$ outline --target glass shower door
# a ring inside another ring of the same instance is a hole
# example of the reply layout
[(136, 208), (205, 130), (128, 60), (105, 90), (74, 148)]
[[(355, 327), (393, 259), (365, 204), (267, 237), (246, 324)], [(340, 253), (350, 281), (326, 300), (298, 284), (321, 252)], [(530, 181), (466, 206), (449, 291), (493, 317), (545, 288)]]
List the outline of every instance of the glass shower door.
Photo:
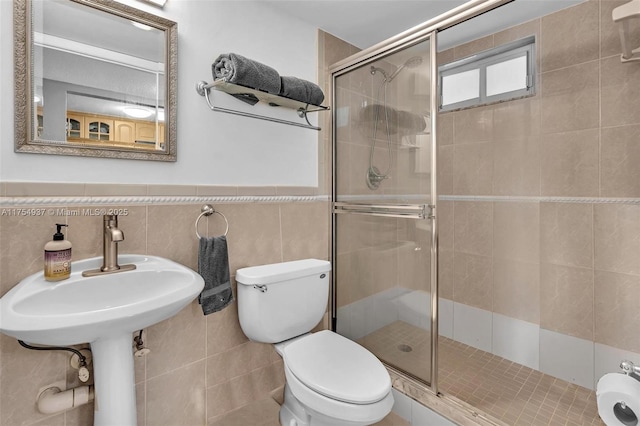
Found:
[(431, 281), (435, 274), (435, 220), (432, 215), (435, 206), (433, 161), (432, 85), (432, 70), (431, 40), (427, 39), (334, 76), (334, 244), (333, 253), (335, 298), (334, 315), (336, 331), (364, 346), (389, 365), (428, 384), (432, 382), (432, 349), (437, 337), (436, 305), (432, 301), (437, 285)]

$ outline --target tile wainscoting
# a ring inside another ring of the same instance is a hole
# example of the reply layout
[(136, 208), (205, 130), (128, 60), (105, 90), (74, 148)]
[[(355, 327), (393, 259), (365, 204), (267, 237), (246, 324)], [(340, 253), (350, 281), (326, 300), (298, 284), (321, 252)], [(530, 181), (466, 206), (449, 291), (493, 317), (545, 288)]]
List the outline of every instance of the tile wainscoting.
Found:
[[(120, 253), (150, 254), (168, 258), (197, 270), (197, 239), (193, 226), (203, 203), (211, 203), (229, 220), (229, 256), (234, 286), (235, 271), (242, 267), (311, 257), (329, 259), (329, 199), (312, 188), (267, 187), (249, 188), (237, 187), (71, 184), (3, 182), (0, 186), (0, 294), (4, 294), (24, 277), (42, 269), (43, 246), (51, 237), (57, 222), (69, 224), (66, 236), (73, 244), (73, 260), (102, 255), (101, 213), (109, 209), (120, 210), (119, 224), (126, 238), (120, 245)], [(230, 412), (258, 400), (284, 384), (282, 361), (270, 345), (250, 342), (239, 328), (236, 303), (217, 313), (205, 316), (195, 301), (174, 317), (146, 329), (145, 344), (152, 351), (145, 358), (136, 358), (136, 383), (139, 425), (198, 425), (213, 424)], [(39, 389), (60, 381), (70, 388), (79, 385), (70, 367), (67, 353), (27, 351), (14, 340), (3, 335), (0, 339), (0, 426), (51, 425), (67, 426), (92, 423), (93, 403), (54, 416), (37, 413), (35, 402)], [(220, 234), (224, 229), (224, 223), (213, 216), (201, 221), (199, 230), (202, 235)]]

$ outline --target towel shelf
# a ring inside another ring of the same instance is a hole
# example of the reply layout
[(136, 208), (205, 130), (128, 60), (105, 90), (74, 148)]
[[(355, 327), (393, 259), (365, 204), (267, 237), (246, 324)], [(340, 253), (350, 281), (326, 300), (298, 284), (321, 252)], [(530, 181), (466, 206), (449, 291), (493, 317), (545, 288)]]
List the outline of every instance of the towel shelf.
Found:
[[(289, 125), (311, 129), (319, 131), (320, 127), (314, 126), (310, 123), (307, 117), (307, 113), (314, 112), (325, 111), (331, 109), (327, 106), (318, 106), (279, 96), (257, 90), (243, 86), (234, 84), (222, 80), (218, 80), (211, 83), (200, 81), (196, 86), (196, 90), (199, 95), (204, 96), (209, 107), (212, 111), (221, 112), (279, 123)], [(307, 124), (296, 122), (245, 112), (216, 106), (211, 103), (210, 92), (211, 88), (232, 95), (252, 95), (260, 101), (274, 107), (282, 107), (295, 110), (300, 118), (304, 118)]]
[(640, 47), (632, 46), (631, 28), (630, 27), (632, 20), (637, 25), (640, 18), (640, 0), (633, 0), (615, 8), (612, 12), (613, 21), (618, 25), (619, 33), (623, 51), (621, 57), (621, 62), (640, 61)]

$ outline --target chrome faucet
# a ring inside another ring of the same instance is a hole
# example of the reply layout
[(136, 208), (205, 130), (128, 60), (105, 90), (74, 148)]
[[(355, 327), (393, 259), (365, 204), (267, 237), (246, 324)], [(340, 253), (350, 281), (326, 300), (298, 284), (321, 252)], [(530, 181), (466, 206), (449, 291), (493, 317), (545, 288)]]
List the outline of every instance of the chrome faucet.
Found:
[(102, 272), (109, 272), (119, 270), (120, 268), (117, 262), (118, 248), (117, 243), (124, 240), (124, 234), (118, 227), (118, 217), (115, 215), (106, 215), (102, 218), (104, 219), (103, 233), (103, 266), (100, 268)]
[(118, 265), (118, 243), (124, 240), (124, 232), (118, 228), (118, 215), (104, 215), (103, 220), (103, 263), (100, 269), (83, 271), (82, 275), (86, 277), (91, 276), (127, 271), (135, 269), (136, 265), (132, 264), (122, 265)]

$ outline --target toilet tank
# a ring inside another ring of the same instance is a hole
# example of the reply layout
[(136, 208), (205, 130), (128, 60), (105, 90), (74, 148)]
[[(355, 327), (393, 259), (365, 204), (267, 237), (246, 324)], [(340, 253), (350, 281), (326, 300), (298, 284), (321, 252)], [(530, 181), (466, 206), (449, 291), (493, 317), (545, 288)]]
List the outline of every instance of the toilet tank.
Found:
[(311, 331), (322, 319), (328, 303), (330, 262), (316, 259), (306, 259), (295, 261), (264, 265), (239, 269), (236, 273), (239, 321), (242, 329), (246, 336), (253, 341), (268, 343), (280, 342)]

